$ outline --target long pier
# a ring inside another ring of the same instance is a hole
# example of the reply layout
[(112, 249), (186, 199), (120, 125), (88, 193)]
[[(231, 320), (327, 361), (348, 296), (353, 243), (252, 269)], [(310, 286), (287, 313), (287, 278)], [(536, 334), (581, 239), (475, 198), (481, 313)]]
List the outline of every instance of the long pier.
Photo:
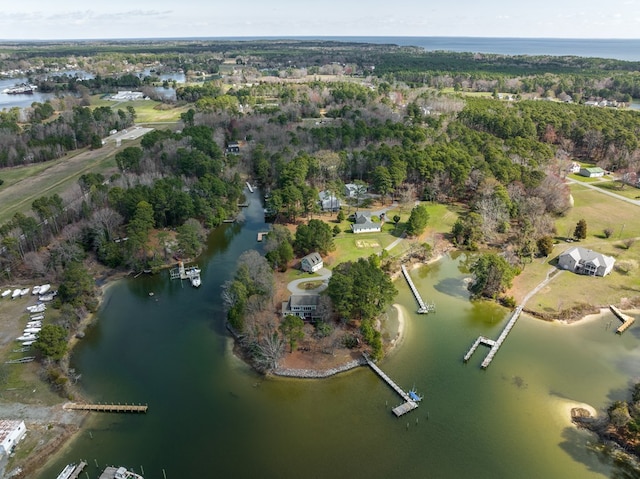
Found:
[(64, 409), (77, 410), (100, 412), (121, 413), (146, 413), (148, 409), (148, 405), (122, 404), (94, 404), (72, 403), (68, 403), (63, 406)]
[(422, 314), (426, 314), (435, 311), (435, 304), (425, 304), (420, 294), (414, 284), (405, 266), (403, 264), (401, 267), (404, 276), (419, 306), (417, 313)]
[(404, 403), (392, 409), (392, 412), (398, 417), (411, 411), (418, 407), (418, 403), (411, 398), (408, 393), (403, 390), (374, 363), (370, 359), (367, 355), (363, 353), (363, 356), (370, 367), (398, 394), (406, 401)]
[(254, 190), (251, 184), (247, 181), (246, 184), (247, 187), (251, 194), (252, 193), (254, 192)]
[(87, 462), (83, 461), (82, 461), (77, 465), (76, 465), (73, 471), (69, 477), (68, 479), (77, 479), (80, 475), (81, 473), (87, 465)]
[(623, 323), (616, 331), (616, 333), (621, 334), (629, 327), (635, 322), (635, 318), (626, 314), (622, 313), (616, 306), (610, 304), (610, 309)]
[(490, 346), (491, 348), (489, 352), (481, 364), (481, 368), (485, 369), (489, 366), (502, 344), (522, 313), (523, 306), (518, 306), (514, 311), (510, 319), (503, 329), (498, 339), (494, 341), (480, 335), (465, 355), (463, 359), (465, 363), (469, 360), (480, 344), (484, 344)]

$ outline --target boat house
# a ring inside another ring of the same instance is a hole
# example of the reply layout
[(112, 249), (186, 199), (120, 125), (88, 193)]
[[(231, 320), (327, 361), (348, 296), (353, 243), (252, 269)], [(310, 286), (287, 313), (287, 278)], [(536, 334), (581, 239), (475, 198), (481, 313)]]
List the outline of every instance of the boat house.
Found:
[(282, 304), (282, 316), (284, 317), (288, 315), (294, 315), (306, 320), (317, 317), (316, 309), (318, 308), (320, 296), (318, 295), (312, 294), (310, 295), (291, 295), (288, 301), (284, 301)]
[(579, 247), (573, 247), (562, 253), (558, 259), (558, 267), (562, 269), (571, 271), (580, 274), (595, 276), (604, 276), (608, 274), (612, 271), (615, 261), (613, 257), (607, 256), (585, 248)]
[(322, 258), (319, 253), (313, 252), (306, 256), (301, 259), (301, 269), (307, 272), (312, 273), (322, 268), (323, 266), (323, 262)]
[(362, 212), (355, 212), (355, 222), (351, 226), (352, 230), (354, 234), (372, 232), (380, 232), (382, 226), (381, 222), (376, 222), (372, 221), (370, 213)]

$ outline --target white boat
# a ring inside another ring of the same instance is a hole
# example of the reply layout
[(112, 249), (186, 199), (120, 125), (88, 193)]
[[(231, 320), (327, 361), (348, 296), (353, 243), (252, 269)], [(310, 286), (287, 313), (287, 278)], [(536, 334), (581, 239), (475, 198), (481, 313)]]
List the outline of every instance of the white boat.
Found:
[(52, 301), (54, 299), (55, 295), (54, 293), (48, 293), (50, 294), (40, 295), (39, 297), (39, 301), (46, 302)]
[(24, 341), (20, 344), (23, 346), (30, 346), (36, 341), (34, 340), (27, 340), (29, 341)]
[(42, 328), (40, 327), (28, 327), (24, 329), (24, 333), (27, 334), (31, 333), (32, 334), (38, 333), (40, 332)]
[(198, 268), (194, 266), (194, 267), (187, 268), (185, 271), (186, 276), (188, 277), (190, 281), (192, 286), (198, 288), (201, 284), (201, 280), (200, 276), (201, 270)]
[(144, 479), (143, 476), (137, 474), (127, 470), (127, 469), (123, 467), (119, 467), (115, 472), (114, 479)]
[(31, 313), (40, 313), (45, 311), (46, 309), (46, 305), (42, 303), (39, 304), (27, 307), (26, 309)]
[(12, 290), (10, 289), (6, 289), (8, 290), (3, 291), (1, 295), (2, 297), (6, 297), (6, 296), (10, 295)]
[(20, 296), (21, 290), (22, 289), (14, 289), (11, 297), (14, 299)]
[(56, 479), (69, 479), (73, 473), (77, 465), (73, 464), (68, 464), (57, 477)]
[(32, 290), (32, 294), (35, 295), (39, 293), (41, 286), (37, 285), (35, 286), (34, 286)]
[(30, 290), (30, 288), (25, 288), (21, 290), (20, 293), (21, 296), (24, 296), (28, 294)]
[(26, 324), (26, 328), (33, 328), (37, 327), (41, 328), (42, 326), (42, 322), (40, 321), (31, 321)]
[(30, 321), (41, 321), (46, 316), (43, 314), (38, 314), (30, 317)]
[(34, 342), (37, 338), (37, 335), (32, 333), (24, 333), (23, 335), (15, 339), (18, 341), (28, 341), (33, 340)]
[(40, 294), (44, 294), (45, 293), (50, 289), (51, 285), (49, 284), (44, 284), (40, 286), (39, 291)]

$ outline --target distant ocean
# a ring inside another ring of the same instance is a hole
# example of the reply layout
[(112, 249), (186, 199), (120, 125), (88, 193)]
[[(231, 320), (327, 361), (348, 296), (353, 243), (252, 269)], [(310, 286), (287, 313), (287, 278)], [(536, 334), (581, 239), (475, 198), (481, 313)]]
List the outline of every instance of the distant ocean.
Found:
[(503, 54), (508, 55), (543, 55), (562, 56), (566, 55), (615, 59), (631, 61), (640, 61), (640, 39), (564, 39), (542, 38), (491, 38), (469, 37), (411, 37), (345, 36), (306, 36), (286, 37), (234, 37), (214, 38), (218, 40), (255, 40), (259, 39), (272, 40), (278, 39), (319, 40), (381, 44), (391, 44), (421, 47), (428, 51), (444, 51)]

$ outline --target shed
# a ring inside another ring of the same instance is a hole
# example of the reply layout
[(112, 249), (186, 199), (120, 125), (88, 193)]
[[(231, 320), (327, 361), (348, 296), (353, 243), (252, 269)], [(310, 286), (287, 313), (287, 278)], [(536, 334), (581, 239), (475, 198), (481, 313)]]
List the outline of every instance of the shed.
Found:
[(600, 177), (604, 176), (605, 172), (602, 168), (598, 167), (582, 167), (579, 172), (581, 176), (594, 178), (595, 177)]
[(20, 420), (0, 420), (0, 445), (1, 453), (8, 455), (24, 435), (26, 432), (26, 427), (24, 421)]

